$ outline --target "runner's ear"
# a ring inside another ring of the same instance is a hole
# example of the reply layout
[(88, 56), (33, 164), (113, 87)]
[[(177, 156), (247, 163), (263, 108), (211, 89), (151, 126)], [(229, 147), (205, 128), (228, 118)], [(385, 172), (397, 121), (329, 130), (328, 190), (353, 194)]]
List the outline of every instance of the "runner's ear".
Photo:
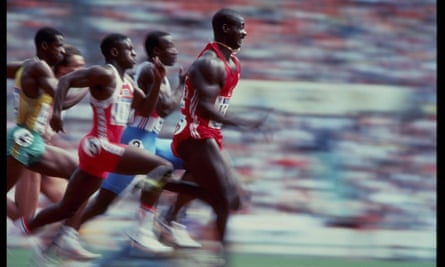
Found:
[(111, 55), (115, 57), (119, 54), (118, 50), (115, 48), (111, 48), (110, 52), (110, 56)]
[(230, 28), (227, 24), (223, 24), (222, 27), (223, 32), (225, 32), (225, 33), (229, 31), (230, 29), (228, 28)]
[(48, 43), (45, 41), (41, 43), (41, 49), (45, 50), (48, 49)]

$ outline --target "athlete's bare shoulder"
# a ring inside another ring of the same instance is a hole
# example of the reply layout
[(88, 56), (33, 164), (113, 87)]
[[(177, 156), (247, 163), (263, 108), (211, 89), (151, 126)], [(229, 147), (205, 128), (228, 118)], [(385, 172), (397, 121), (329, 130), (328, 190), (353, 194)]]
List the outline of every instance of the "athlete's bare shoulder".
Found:
[(85, 68), (85, 70), (88, 74), (92, 75), (103, 76), (110, 76), (110, 77), (114, 76), (113, 68), (107, 65), (92, 65), (92, 66)]
[(106, 84), (115, 79), (115, 74), (113, 70), (110, 66), (104, 65), (91, 65), (91, 66), (80, 69), (72, 72), (67, 75), (72, 77), (70, 78), (73, 79), (78, 80), (82, 79), (86, 79), (91, 83), (90, 86), (93, 84)]
[(145, 79), (148, 78), (152, 79), (153, 75), (154, 68), (154, 64), (152, 63), (153, 62), (147, 61), (143, 63), (142, 62), (139, 68), (139, 78)]
[(43, 60), (36, 57), (32, 57), (25, 60), (24, 60), (22, 65), (25, 73), (40, 75), (44, 75), (45, 74), (49, 75), (52, 71), (51, 67), (49, 66), (47, 62)]
[(23, 60), (21, 61), (16, 60), (16, 61), (7, 62), (7, 72), (6, 70), (7, 75), (7, 79), (11, 79), (15, 78), (17, 71), (22, 67), (24, 62)]
[(53, 93), (54, 87), (57, 82), (54, 74), (51, 67), (45, 61), (35, 57), (24, 60), (23, 65), (22, 74), (20, 78), (21, 86), (21, 90), (29, 97), (33, 98), (38, 96), (41, 94), (42, 90), (52, 95)]
[(205, 78), (209, 82), (217, 82), (219, 83), (225, 79), (225, 68), (224, 63), (217, 55), (214, 51), (210, 50), (204, 52), (200, 57), (196, 59), (194, 63), (190, 66), (189, 73), (190, 77), (197, 76), (201, 76)]
[(155, 67), (153, 63), (149, 61), (145, 61), (139, 66), (138, 75), (136, 83), (138, 87), (142, 89), (145, 93), (148, 93), (151, 88), (152, 83), (153, 84), (155, 77), (154, 78), (155, 72)]
[(90, 92), (94, 97), (98, 99), (102, 99), (107, 98), (109, 94), (113, 91), (116, 84), (116, 79), (113, 70), (110, 66), (102, 65), (91, 65), (91, 66), (79, 69), (64, 75), (60, 78), (59, 83), (59, 87), (63, 88), (76, 87), (76, 88), (89, 87)]

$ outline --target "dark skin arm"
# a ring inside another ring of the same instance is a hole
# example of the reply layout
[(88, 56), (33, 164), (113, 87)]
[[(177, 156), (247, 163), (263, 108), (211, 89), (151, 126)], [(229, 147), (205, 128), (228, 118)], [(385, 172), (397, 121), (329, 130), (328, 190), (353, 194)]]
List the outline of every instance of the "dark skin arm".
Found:
[(25, 95), (29, 97), (34, 98), (38, 97), (41, 93), (43, 91), (53, 97), (54, 96), (58, 81), (49, 65), (44, 62), (40, 60), (32, 59), (24, 61), (23, 66), (24, 66), (21, 78), (22, 91)]
[(224, 125), (236, 127), (242, 129), (250, 129), (259, 127), (263, 120), (258, 120), (252, 121), (232, 115), (227, 114), (223, 114), (214, 107), (214, 102), (224, 84), (226, 78), (226, 74), (224, 64), (215, 54), (214, 52), (209, 51), (204, 54), (196, 61), (193, 64), (190, 68), (189, 75), (190, 80), (197, 91), (199, 96), (197, 111), (202, 117), (224, 124)]
[(23, 63), (23, 61), (15, 61), (7, 63), (7, 79), (14, 79), (17, 71), (22, 65)]
[(91, 67), (77, 70), (65, 75), (61, 77), (57, 87), (56, 94), (54, 98), (54, 105), (53, 114), (50, 123), (52, 129), (56, 132), (64, 131), (63, 128), (63, 123), (61, 117), (61, 113), (66, 96), (71, 89), (80, 90), (84, 88), (89, 88), (91, 95), (97, 99), (102, 100), (106, 99), (112, 95), (115, 85), (114, 74), (111, 68), (105, 68), (105, 67), (96, 65)]
[(184, 89), (184, 85), (185, 77), (186, 73), (184, 72), (183, 68), (180, 68), (179, 73), (179, 83), (177, 87), (171, 91), (161, 91), (159, 95), (158, 104), (156, 108), (157, 113), (162, 117), (166, 117), (178, 108), (181, 100), (183, 96)]
[(68, 109), (74, 106), (80, 102), (88, 93), (88, 88), (84, 87), (86, 88), (80, 88), (77, 90), (69, 92), (66, 96), (63, 105), (63, 110)]
[(139, 112), (140, 112), (142, 116), (149, 116), (153, 111), (157, 105), (162, 81), (166, 74), (166, 69), (157, 57), (152, 59), (153, 66), (145, 66), (137, 82), (137, 87), (141, 88), (135, 91), (133, 102), (133, 108)]
[[(88, 88), (84, 88), (78, 92), (74, 93), (68, 95), (64, 103), (63, 104), (63, 109), (67, 109), (73, 106), (82, 100), (88, 92)], [(7, 63), (7, 78), (10, 79), (15, 79), (16, 72), (17, 72), (20, 67), (24, 64), (24, 61), (15, 61)]]

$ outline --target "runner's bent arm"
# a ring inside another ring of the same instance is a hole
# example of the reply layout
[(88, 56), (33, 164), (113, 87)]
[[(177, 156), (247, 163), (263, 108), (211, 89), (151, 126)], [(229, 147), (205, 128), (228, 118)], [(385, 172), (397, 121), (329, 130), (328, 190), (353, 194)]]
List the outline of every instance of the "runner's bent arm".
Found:
[(215, 108), (214, 103), (216, 98), (220, 93), (221, 89), (225, 83), (226, 75), (224, 63), (212, 52), (207, 52), (191, 66), (189, 73), (189, 77), (192, 84), (196, 89), (199, 95), (197, 111), (202, 117), (218, 122), (222, 123), (223, 125), (236, 127), (240, 129), (249, 128), (258, 128), (263, 121), (250, 120), (229, 114), (224, 114), (220, 112)]
[[(54, 96), (58, 81), (49, 65), (44, 62), (40, 60), (35, 62), (30, 63), (30, 67), (25, 67), (27, 74), (24, 73), (22, 77), (22, 89), (27, 96), (31, 91), (27, 91), (29, 88), (32, 92), (32, 94), (38, 94), (32, 96), (35, 97), (41, 93), (40, 89), (54, 98)], [(33, 88), (37, 88), (37, 90), (33, 90)]]
[(70, 89), (84, 90), (84, 88), (89, 88), (91, 95), (92, 93), (96, 99), (104, 99), (109, 96), (106, 91), (107, 87), (113, 85), (114, 77), (112, 71), (101, 66), (91, 66), (91, 67), (74, 71), (61, 77), (59, 81), (54, 99), (54, 107), (52, 117), (50, 124), (55, 132), (63, 131), (63, 127), (61, 117), (61, 113), (66, 96)]
[(185, 75), (186, 75), (184, 71), (181, 66), (179, 73), (179, 82), (178, 86), (174, 89), (170, 91), (165, 92), (161, 91), (159, 94), (158, 103), (156, 107), (156, 110), (158, 114), (162, 117), (166, 117), (178, 108), (182, 99), (184, 90), (184, 85)]
[(23, 63), (23, 61), (12, 61), (7, 63), (7, 79), (14, 79), (17, 71), (22, 65)]
[(166, 74), (165, 68), (156, 56), (153, 60), (153, 68), (148, 68), (144, 69), (143, 75), (137, 81), (138, 85), (135, 89), (134, 99), (133, 100), (132, 107), (140, 112), (142, 116), (148, 116), (152, 113), (156, 106), (158, 99), (161, 84), (163, 79)]

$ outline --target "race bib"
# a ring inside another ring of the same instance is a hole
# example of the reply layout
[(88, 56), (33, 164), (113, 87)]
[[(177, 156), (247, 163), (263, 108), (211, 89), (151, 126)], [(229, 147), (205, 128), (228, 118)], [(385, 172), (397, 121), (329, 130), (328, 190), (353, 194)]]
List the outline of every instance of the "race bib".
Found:
[(148, 121), (145, 127), (145, 130), (153, 132), (159, 134), (161, 130), (163, 125), (163, 121), (165, 121), (160, 117), (149, 117)]
[(125, 126), (127, 123), (129, 119), (131, 108), (131, 102), (127, 101), (117, 101), (117, 102), (113, 104), (112, 113), (111, 111), (113, 125), (120, 125)]
[(137, 139), (132, 139), (128, 144), (129, 146), (133, 146), (139, 148), (144, 149), (144, 145), (142, 141), (143, 140)]
[[(227, 110), (229, 106), (229, 103), (230, 97), (218, 96), (215, 102), (215, 106), (221, 114), (226, 114)], [(219, 129), (222, 127), (222, 123), (210, 120), (208, 124), (208, 125), (210, 128)]]
[(90, 137), (92, 138), (88, 138), (83, 144), (83, 146), (82, 148), (85, 153), (91, 157), (94, 157), (100, 154), (101, 150), (101, 143), (99, 139), (98, 138)]
[(185, 117), (183, 117), (177, 122), (174, 132), (174, 134), (179, 134), (186, 126), (186, 121)]
[(31, 146), (34, 140), (34, 137), (31, 132), (27, 129), (21, 128), (14, 132), (14, 135), (13, 133), (15, 143), (22, 147), (27, 147)]

